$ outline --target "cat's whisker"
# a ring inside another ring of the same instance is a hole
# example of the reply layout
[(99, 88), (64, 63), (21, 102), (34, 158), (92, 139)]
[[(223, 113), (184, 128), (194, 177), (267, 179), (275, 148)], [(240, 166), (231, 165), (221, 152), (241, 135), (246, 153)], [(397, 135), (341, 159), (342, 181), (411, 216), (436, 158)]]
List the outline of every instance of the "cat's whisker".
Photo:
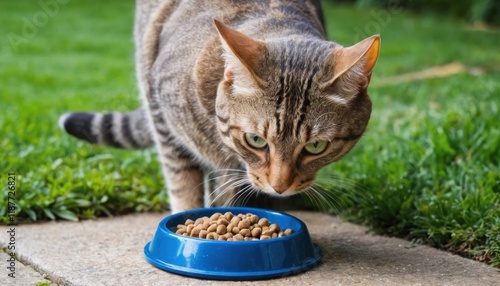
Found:
[(247, 204), (255, 190), (251, 185), (250, 187), (247, 191), (247, 195), (245, 197), (242, 202), (242, 205), (245, 206)]
[(367, 192), (366, 188), (357, 182), (356, 181), (344, 178), (340, 179), (341, 178), (332, 178), (334, 179), (324, 180), (319, 180), (318, 183), (324, 182), (328, 184), (332, 184), (335, 187), (339, 187), (345, 189), (356, 191), (360, 190), (364, 192)]
[[(247, 177), (246, 171), (241, 170), (237, 169), (219, 169), (221, 170), (216, 170), (208, 173), (207, 175), (208, 179), (206, 179), (206, 182), (213, 182), (219, 180), (223, 180), (227, 178), (242, 178), (242, 179)], [(210, 176), (223, 172), (225, 174), (214, 176)]]
[(236, 179), (247, 179), (247, 177), (243, 175), (232, 175), (228, 176), (223, 176), (215, 177), (211, 179), (207, 180), (207, 182), (211, 182), (223, 180), (225, 181), (224, 185), (225, 184), (230, 181), (234, 181)]
[(246, 187), (242, 189), (234, 196), (228, 201), (229, 204), (227, 205), (231, 206), (235, 206), (238, 202), (241, 197), (245, 195), (249, 188), (250, 187)]
[(317, 185), (325, 189), (340, 189), (353, 197), (368, 199), (369, 191), (367, 187), (354, 180), (346, 178), (341, 178), (337, 177), (327, 178), (322, 177), (317, 179)]
[[(246, 171), (238, 169), (220, 169), (209, 172), (205, 175), (210, 178), (206, 179), (206, 182), (211, 182), (219, 180), (230, 177), (230, 178), (238, 176), (239, 177), (244, 178), (248, 175), (246, 175)], [(220, 173), (224, 171), (224, 174), (217, 176), (213, 177), (209, 177), (214, 174)], [(197, 187), (201, 186), (205, 183), (202, 181), (201, 183), (196, 186)], [(211, 196), (214, 192), (213, 192), (209, 195)], [(234, 173), (229, 173), (232, 172)]]
[[(226, 188), (224, 187), (228, 184), (232, 184), (232, 183), (242, 179), (237, 177), (231, 176), (228, 180), (219, 186), (210, 193), (209, 196), (211, 196), (215, 194), (220, 191), (221, 188)], [(214, 178), (214, 180), (221, 179), (219, 178)], [(226, 177), (222, 177), (220, 178), (224, 178)]]
[(231, 188), (227, 188), (222, 191), (220, 192), (219, 193), (214, 199), (212, 199), (210, 204), (208, 205), (211, 207), (215, 206), (214, 205), (219, 199), (220, 198), (233, 189)]
[(331, 210), (329, 209), (335, 208), (334, 204), (331, 200), (330, 202), (331, 197), (326, 198), (326, 197), (322, 195), (320, 191), (313, 187), (311, 187), (309, 191), (309, 193), (314, 200), (318, 207), (318, 209), (324, 212)]
[(251, 189), (251, 186), (249, 185), (240, 190), (232, 197), (227, 201), (224, 204), (224, 206), (233, 206), (237, 203), (238, 199)]
[(232, 177), (227, 181), (222, 184), (208, 195), (210, 199), (213, 195), (217, 196), (211, 201), (210, 206), (211, 206), (222, 196), (236, 187), (241, 185), (243, 184), (239, 182), (243, 182), (246, 178), (236, 177)]
[(315, 189), (318, 195), (327, 205), (330, 210), (332, 210), (337, 213), (340, 213), (341, 210), (346, 208), (347, 206), (344, 200), (330, 191), (321, 187), (322, 186), (318, 186), (317, 185), (318, 189)]
[(244, 178), (248, 176), (245, 174), (239, 174), (231, 173), (229, 174), (225, 174), (217, 176), (210, 177), (205, 181), (210, 182), (216, 181), (221, 179), (237, 177)]
[(302, 193), (306, 196), (307, 196), (313, 205), (314, 208), (320, 209), (320, 205), (317, 199), (313, 190), (311, 188), (313, 187), (311, 187), (307, 189)]
[(330, 211), (331, 209), (336, 210), (337, 210), (337, 208), (334, 204), (338, 202), (337, 201), (334, 196), (330, 196), (327, 192), (326, 194), (322, 193), (321, 187), (319, 190), (313, 186), (313, 190), (320, 203), (322, 211)]
[[(248, 180), (245, 175), (245, 177), (235, 177), (231, 179), (223, 184), (218, 188), (211, 193), (210, 195), (211, 197), (214, 193), (219, 192), (219, 194), (214, 198), (210, 204), (211, 207), (215, 202), (219, 200), (219, 198), (226, 194), (228, 192), (245, 185), (248, 184)], [(221, 188), (225, 188), (223, 189), (221, 191)]]
[(213, 207), (217, 202), (217, 201), (228, 193), (232, 191), (233, 190), (235, 189), (231, 187), (229, 187), (227, 188), (222, 191), (213, 199), (209, 205), (211, 207)]
[[(315, 184), (317, 188), (319, 188), (323, 194), (331, 198), (333, 198), (340, 203), (339, 206), (347, 207), (357, 201), (362, 200), (370, 200), (369, 193), (365, 187), (357, 181), (345, 178), (334, 177), (332, 178), (322, 178)], [(328, 184), (322, 184), (323, 182)]]
[(319, 182), (331, 183), (334, 184), (339, 183), (343, 183), (347, 184), (351, 186), (357, 186), (365, 188), (365, 186), (364, 186), (357, 181), (355, 180), (343, 177), (339, 177), (334, 175), (331, 177), (318, 177), (317, 180)]

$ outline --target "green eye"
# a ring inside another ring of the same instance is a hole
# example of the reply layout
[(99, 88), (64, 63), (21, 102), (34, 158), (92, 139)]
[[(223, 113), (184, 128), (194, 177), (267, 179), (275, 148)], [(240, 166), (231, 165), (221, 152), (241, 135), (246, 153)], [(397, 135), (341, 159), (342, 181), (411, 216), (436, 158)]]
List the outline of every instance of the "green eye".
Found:
[(252, 147), (257, 149), (261, 149), (267, 146), (267, 144), (266, 140), (259, 136), (255, 134), (251, 133), (246, 133), (245, 135), (245, 139), (248, 144)]
[(328, 144), (328, 142), (323, 140), (319, 141), (316, 141), (306, 144), (304, 148), (306, 152), (310, 154), (315, 155), (322, 153), (326, 148)]

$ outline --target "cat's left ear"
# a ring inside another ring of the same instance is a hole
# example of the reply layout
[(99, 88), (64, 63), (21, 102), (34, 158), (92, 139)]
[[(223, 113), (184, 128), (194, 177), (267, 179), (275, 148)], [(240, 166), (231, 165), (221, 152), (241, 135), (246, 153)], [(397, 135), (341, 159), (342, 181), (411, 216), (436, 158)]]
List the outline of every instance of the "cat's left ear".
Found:
[(362, 85), (367, 85), (370, 80), (372, 72), (378, 58), (380, 47), (380, 35), (374, 35), (350, 47), (342, 47), (334, 50), (334, 74), (332, 79), (330, 79), (326, 85), (331, 85), (341, 77), (349, 73), (349, 72), (360, 73), (366, 77), (367, 82)]
[(267, 46), (263, 41), (253, 38), (226, 25), (219, 21), (214, 19), (214, 23), (218, 31), (221, 38), (221, 42), (225, 52), (226, 66), (224, 76), (226, 80), (233, 80), (234, 77), (252, 78), (259, 81), (258, 72), (267, 50)]

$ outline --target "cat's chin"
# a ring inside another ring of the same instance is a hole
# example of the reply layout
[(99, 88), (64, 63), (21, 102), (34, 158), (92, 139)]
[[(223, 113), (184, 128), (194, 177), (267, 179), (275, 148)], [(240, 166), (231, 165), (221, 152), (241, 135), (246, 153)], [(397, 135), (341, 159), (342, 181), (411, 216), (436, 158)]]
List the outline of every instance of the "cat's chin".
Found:
[(290, 188), (284, 191), (280, 192), (277, 191), (269, 185), (265, 186), (261, 186), (263, 185), (255, 182), (251, 181), (254, 190), (258, 190), (259, 193), (265, 194), (271, 197), (276, 198), (284, 198), (294, 196), (303, 192), (308, 189), (309, 185), (306, 185), (306, 188), (303, 188), (297, 189), (297, 187), (292, 185)]
[(262, 192), (275, 198), (280, 198), (289, 197), (297, 194), (301, 192), (299, 191), (290, 189), (285, 191), (281, 193), (276, 192), (275, 190), (271, 188), (271, 190), (261, 190)]

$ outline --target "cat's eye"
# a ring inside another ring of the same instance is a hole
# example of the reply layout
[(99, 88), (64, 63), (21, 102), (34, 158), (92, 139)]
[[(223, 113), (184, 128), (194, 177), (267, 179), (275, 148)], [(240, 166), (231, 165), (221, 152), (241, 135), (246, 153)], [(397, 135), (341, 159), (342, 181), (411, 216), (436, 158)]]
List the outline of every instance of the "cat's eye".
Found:
[(245, 139), (248, 144), (249, 145), (254, 148), (259, 149), (265, 148), (267, 145), (267, 144), (266, 140), (259, 136), (255, 134), (251, 133), (246, 133), (245, 135)]
[(313, 155), (317, 155), (323, 152), (326, 148), (328, 144), (328, 142), (324, 140), (319, 140), (321, 141), (316, 141), (309, 143), (305, 145), (304, 150), (308, 153)]

